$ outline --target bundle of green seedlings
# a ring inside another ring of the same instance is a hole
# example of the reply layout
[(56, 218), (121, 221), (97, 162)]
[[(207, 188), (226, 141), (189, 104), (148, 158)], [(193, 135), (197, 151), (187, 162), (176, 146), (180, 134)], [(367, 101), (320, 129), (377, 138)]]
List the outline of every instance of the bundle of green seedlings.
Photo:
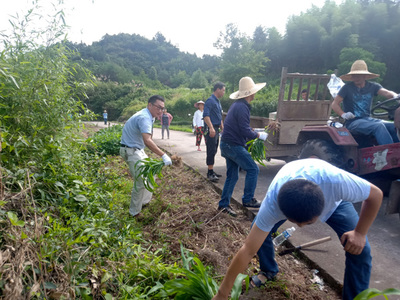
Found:
[(253, 160), (257, 162), (263, 166), (266, 167), (263, 161), (266, 160), (266, 151), (267, 149), (263, 140), (257, 138), (247, 142), (246, 144), (248, 147), (248, 151), (250, 154)]
[[(155, 175), (159, 178), (163, 177), (162, 173), (162, 169), (165, 165), (163, 161), (159, 159), (146, 158), (144, 159), (139, 161), (135, 164), (135, 168), (137, 171), (138, 177), (141, 177), (143, 181), (145, 187), (148, 191), (153, 192), (154, 192), (154, 188), (157, 188), (158, 186), (155, 180)], [(135, 179), (135, 189), (137, 189), (136, 184), (137, 181)]]

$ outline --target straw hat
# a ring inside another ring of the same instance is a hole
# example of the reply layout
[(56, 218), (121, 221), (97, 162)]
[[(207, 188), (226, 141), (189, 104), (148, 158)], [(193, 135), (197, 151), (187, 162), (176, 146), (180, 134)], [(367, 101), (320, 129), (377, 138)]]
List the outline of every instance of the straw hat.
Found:
[(254, 94), (264, 87), (267, 83), (261, 83), (255, 84), (252, 78), (248, 77), (242, 77), (239, 82), (239, 91), (233, 92), (230, 96), (231, 99), (239, 99), (247, 97)]
[(194, 108), (195, 106), (197, 109), (199, 104), (203, 104), (203, 106), (205, 102), (204, 102), (200, 100), (201, 101), (199, 101), (194, 104)]
[(380, 76), (380, 75), (372, 73), (369, 72), (367, 66), (367, 65), (364, 60), (356, 60), (352, 65), (350, 72), (344, 75), (340, 76), (341, 79), (347, 81), (351, 81), (352, 79), (352, 75), (366, 75), (365, 78), (366, 80), (376, 78)]

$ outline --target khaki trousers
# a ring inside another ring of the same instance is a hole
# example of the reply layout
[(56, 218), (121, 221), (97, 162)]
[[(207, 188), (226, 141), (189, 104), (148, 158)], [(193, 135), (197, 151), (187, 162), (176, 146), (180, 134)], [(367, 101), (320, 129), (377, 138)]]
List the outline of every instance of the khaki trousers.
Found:
[(129, 167), (130, 172), (135, 182), (136, 180), (136, 187), (134, 183), (131, 195), (131, 200), (130, 204), (129, 213), (133, 216), (139, 214), (142, 209), (142, 206), (150, 202), (152, 197), (152, 193), (147, 190), (144, 185), (143, 181), (140, 176), (137, 176), (137, 172), (135, 166), (138, 161), (148, 157), (143, 149), (137, 149), (124, 147), (120, 147), (120, 154)]

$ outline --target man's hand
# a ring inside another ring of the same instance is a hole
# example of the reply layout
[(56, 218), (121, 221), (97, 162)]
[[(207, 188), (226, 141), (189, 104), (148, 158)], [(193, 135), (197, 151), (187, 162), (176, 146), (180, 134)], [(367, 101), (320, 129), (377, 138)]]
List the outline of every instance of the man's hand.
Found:
[(216, 133), (215, 129), (214, 128), (210, 128), (209, 131), (209, 135), (211, 138), (215, 137)]
[(341, 117), (346, 120), (349, 120), (355, 118), (355, 115), (351, 112), (346, 112), (342, 114)]
[(345, 251), (351, 253), (349, 254), (357, 255), (361, 254), (362, 251), (366, 243), (366, 236), (357, 232), (353, 230), (354, 231), (345, 232), (342, 236), (340, 240), (342, 245), (344, 245), (344, 249)]
[(224, 297), (222, 296), (218, 293), (211, 299), (214, 300), (223, 300), (228, 299), (228, 297)]
[(164, 153), (161, 158), (162, 158), (162, 159), (164, 163), (164, 165), (169, 166), (167, 165), (172, 165), (172, 161), (169, 156), (165, 153)]
[(259, 137), (258, 138), (264, 141), (268, 138), (268, 133), (264, 132), (260, 132), (259, 135)]

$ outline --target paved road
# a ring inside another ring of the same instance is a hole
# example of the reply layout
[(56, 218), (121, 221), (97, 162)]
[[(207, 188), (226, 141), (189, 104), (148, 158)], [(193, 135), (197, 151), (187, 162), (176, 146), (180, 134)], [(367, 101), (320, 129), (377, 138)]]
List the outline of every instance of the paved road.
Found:
[[(400, 289), (400, 222), (399, 215), (384, 215), (383, 210), (388, 199), (385, 199), (381, 210), (368, 235), (373, 253), (373, 266), (370, 287), (379, 289), (394, 288)], [(298, 245), (327, 236), (331, 236), (333, 240), (312, 248), (316, 250), (303, 250), (304, 255), (326, 272), (334, 283), (342, 283), (345, 265), (344, 252), (333, 230), (323, 222), (296, 229), (290, 240), (293, 245)], [(206, 178), (207, 168), (205, 161), (206, 155), (204, 140), (201, 147), (203, 151), (197, 151), (195, 144), (195, 136), (190, 133), (171, 131), (169, 139), (161, 139), (161, 132), (160, 128), (155, 128), (153, 138), (157, 145), (171, 154), (176, 154), (182, 157), (183, 161)], [(255, 197), (262, 200), (274, 176), (286, 162), (278, 160), (272, 160), (266, 164), (267, 167), (260, 166), (260, 172)], [(218, 173), (224, 175), (215, 185), (217, 189), (222, 190), (225, 176), (225, 159), (217, 152), (214, 170)], [(244, 183), (245, 173), (240, 171), (240, 176), (233, 195), (233, 201), (240, 205)], [(281, 227), (285, 229), (294, 225), (287, 222)], [(400, 297), (391, 297), (388, 299), (400, 299)], [(360, 205), (355, 205), (358, 210)], [(256, 214), (257, 210), (252, 212)]]

